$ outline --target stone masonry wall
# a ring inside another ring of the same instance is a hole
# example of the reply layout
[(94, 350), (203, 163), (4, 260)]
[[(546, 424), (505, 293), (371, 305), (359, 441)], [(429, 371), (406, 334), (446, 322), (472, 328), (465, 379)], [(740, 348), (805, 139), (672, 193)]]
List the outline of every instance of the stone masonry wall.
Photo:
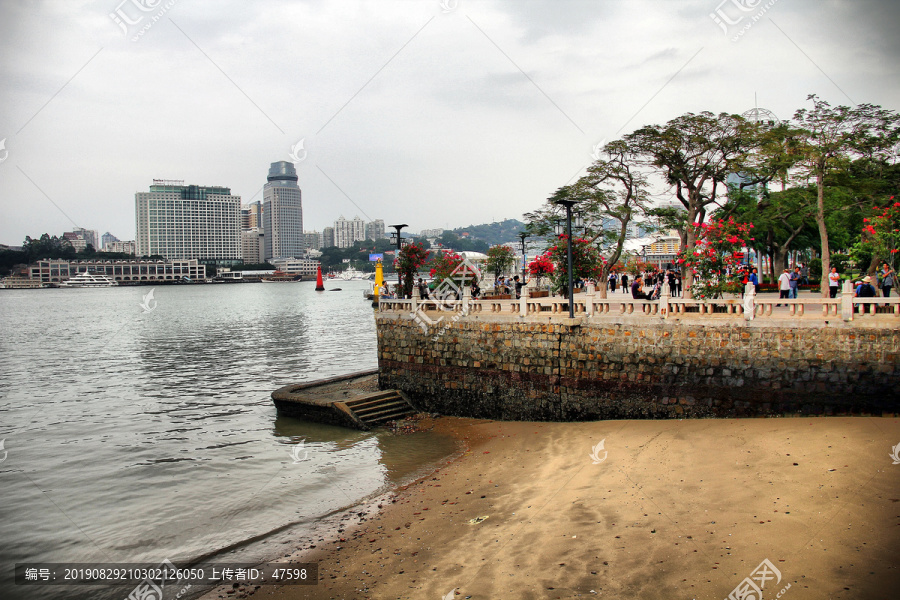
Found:
[(406, 316), (377, 315), (380, 387), (402, 389), (423, 410), (459, 416), (530, 420), (574, 420), (653, 417), (752, 416), (770, 414), (879, 414), (900, 411), (900, 330), (834, 326), (800, 327), (703, 324), (624, 323), (569, 325), (520, 321), (459, 320), (439, 336), (436, 329), (426, 334)]

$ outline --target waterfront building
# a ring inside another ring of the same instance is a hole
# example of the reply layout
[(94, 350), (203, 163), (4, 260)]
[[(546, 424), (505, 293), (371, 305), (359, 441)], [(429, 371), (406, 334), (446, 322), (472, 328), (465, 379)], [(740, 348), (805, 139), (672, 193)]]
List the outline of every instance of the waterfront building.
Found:
[(172, 281), (187, 278), (194, 280), (205, 280), (205, 266), (194, 259), (152, 260), (147, 259), (129, 260), (82, 260), (72, 261), (60, 259), (43, 259), (30, 266), (29, 271), (31, 279), (46, 283), (61, 283), (81, 273), (90, 272), (105, 275), (118, 282), (129, 281)]
[(373, 240), (381, 239), (386, 237), (385, 232), (385, 222), (381, 219), (377, 219), (366, 224), (366, 239)]
[(362, 241), (366, 239), (366, 227), (365, 222), (357, 215), (351, 220), (347, 220), (342, 215), (334, 223), (334, 245), (339, 248), (345, 248), (352, 247), (356, 241)]
[(324, 244), (323, 239), (323, 234), (316, 231), (311, 232), (304, 232), (304, 240), (305, 246), (307, 250), (318, 250), (322, 248)]
[(242, 230), (241, 234), (242, 240), (242, 250), (243, 260), (245, 264), (259, 264), (264, 262), (264, 236), (260, 227), (254, 227), (253, 228)]
[(285, 161), (271, 163), (264, 190), (263, 213), (262, 218), (264, 235), (264, 259), (299, 256), (304, 249), (301, 191), (297, 183), (298, 177), (293, 163)]
[(135, 193), (136, 215), (136, 254), (143, 256), (159, 255), (167, 259), (195, 259), (221, 265), (240, 264), (242, 256), (240, 229), (240, 196), (232, 194), (229, 187), (186, 185), (180, 180), (163, 180), (155, 179), (148, 192)]
[(283, 259), (274, 259), (269, 262), (279, 271), (292, 275), (301, 275), (305, 278), (315, 277), (321, 261), (304, 258), (285, 258)]
[(335, 246), (335, 231), (333, 227), (327, 227), (323, 229), (322, 238), (322, 248), (329, 248)]
[(105, 242), (101, 252), (112, 252), (132, 254), (132, 255), (136, 254), (136, 241), (124, 241), (117, 240), (113, 241), (109, 241)]

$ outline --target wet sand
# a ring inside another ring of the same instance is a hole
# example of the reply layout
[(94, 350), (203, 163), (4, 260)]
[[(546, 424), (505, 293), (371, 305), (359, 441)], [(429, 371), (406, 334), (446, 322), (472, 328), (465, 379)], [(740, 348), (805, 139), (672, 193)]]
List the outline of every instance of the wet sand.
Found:
[[(290, 559), (319, 562), (318, 586), (263, 586), (249, 597), (287, 599), (527, 599), (561, 598), (724, 599), (767, 558), (781, 576), (765, 582), (763, 598), (894, 599), (900, 586), (900, 469), (888, 455), (900, 440), (900, 418), (854, 417), (592, 422), (588, 423), (524, 423), (445, 418), (436, 421), (436, 430), (458, 435), (470, 450), (426, 477), (377, 501), (367, 509), (343, 518), (344, 529), (334, 541), (302, 545)], [(205, 597), (241, 597), (254, 590), (221, 589)], [(591, 452), (604, 439), (604, 448)]]

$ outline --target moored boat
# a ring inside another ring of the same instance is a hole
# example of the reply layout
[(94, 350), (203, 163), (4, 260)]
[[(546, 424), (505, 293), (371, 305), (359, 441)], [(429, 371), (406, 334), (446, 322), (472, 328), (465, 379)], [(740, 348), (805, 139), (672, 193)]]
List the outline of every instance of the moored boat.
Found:
[(114, 287), (119, 285), (117, 281), (105, 275), (88, 272), (82, 272), (64, 282), (60, 283), (60, 287), (73, 288), (91, 288)]

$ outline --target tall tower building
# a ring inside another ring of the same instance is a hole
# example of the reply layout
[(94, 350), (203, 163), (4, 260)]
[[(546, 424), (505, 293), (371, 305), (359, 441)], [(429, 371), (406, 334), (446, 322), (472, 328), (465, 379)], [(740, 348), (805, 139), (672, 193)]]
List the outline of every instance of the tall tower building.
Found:
[(263, 212), (262, 216), (265, 250), (263, 259), (298, 257), (302, 256), (304, 249), (301, 191), (297, 183), (298, 177), (293, 163), (285, 161), (271, 163), (264, 191)]
[(366, 224), (359, 216), (355, 216), (353, 220), (348, 220), (342, 216), (334, 222), (334, 243), (337, 248), (345, 248), (352, 247), (356, 241), (362, 241), (366, 239)]
[(329, 248), (335, 246), (335, 232), (334, 227), (324, 227), (322, 235), (322, 248)]
[(385, 237), (385, 222), (381, 219), (377, 219), (366, 224), (366, 238), (370, 240), (377, 240)]
[(230, 188), (217, 186), (209, 187), (185, 184), (180, 180), (160, 180), (154, 179), (149, 192), (139, 192), (135, 193), (136, 217), (136, 252), (138, 256), (160, 255), (166, 259), (195, 259), (222, 265), (239, 263), (242, 258), (240, 196), (231, 194)]

